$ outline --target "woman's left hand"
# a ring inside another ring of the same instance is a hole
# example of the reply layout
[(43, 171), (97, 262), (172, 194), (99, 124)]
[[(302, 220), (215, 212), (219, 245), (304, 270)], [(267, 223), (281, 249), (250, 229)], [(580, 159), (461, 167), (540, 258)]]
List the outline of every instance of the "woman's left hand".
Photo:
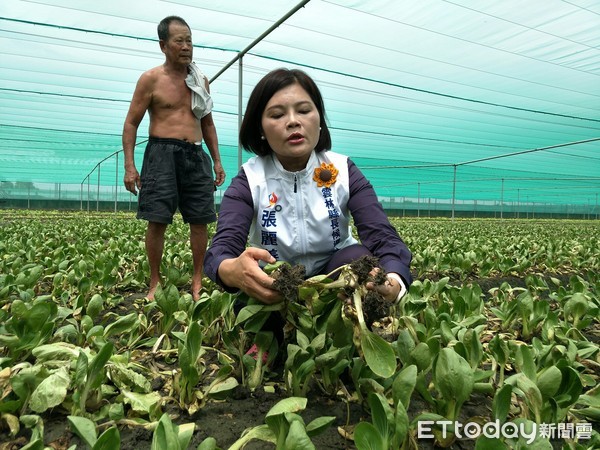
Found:
[[(379, 293), (387, 302), (394, 303), (403, 295), (405, 288), (399, 276), (395, 274), (388, 274), (384, 283), (380, 284), (376, 284), (373, 282), (367, 282), (365, 286), (368, 290), (373, 290)], [(370, 273), (375, 278), (380, 269), (376, 268)]]

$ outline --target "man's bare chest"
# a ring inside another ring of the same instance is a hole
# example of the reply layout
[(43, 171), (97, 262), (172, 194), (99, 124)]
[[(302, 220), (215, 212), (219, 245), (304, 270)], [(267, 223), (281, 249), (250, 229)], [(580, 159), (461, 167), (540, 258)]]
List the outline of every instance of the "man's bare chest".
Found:
[(157, 109), (179, 109), (183, 108), (190, 109), (191, 105), (191, 91), (187, 86), (183, 80), (175, 82), (169, 81), (157, 83), (153, 93), (153, 107)]

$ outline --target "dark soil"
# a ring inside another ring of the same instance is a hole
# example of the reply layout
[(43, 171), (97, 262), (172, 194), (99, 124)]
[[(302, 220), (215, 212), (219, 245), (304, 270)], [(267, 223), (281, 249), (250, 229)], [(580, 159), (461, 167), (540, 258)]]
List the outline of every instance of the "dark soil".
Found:
[[(174, 423), (181, 424), (195, 422), (195, 430), (189, 449), (196, 449), (199, 443), (208, 437), (215, 438), (220, 448), (227, 449), (242, 436), (244, 430), (264, 424), (265, 415), (277, 402), (290, 396), (282, 388), (276, 388), (273, 393), (266, 393), (262, 388), (251, 394), (239, 389), (235, 395), (224, 401), (210, 401), (191, 418), (185, 411), (170, 407)], [(306, 410), (299, 413), (307, 424), (316, 418), (324, 416), (335, 416), (335, 421), (324, 433), (311, 439), (318, 450), (355, 449), (353, 441), (345, 438), (339, 430), (345, 428), (351, 432), (352, 427), (362, 421), (370, 421), (367, 410), (355, 401), (347, 402), (341, 397), (331, 398), (322, 394), (316, 388), (310, 391)], [(79, 438), (70, 432), (65, 414), (58, 411), (42, 414), (44, 422), (44, 438), (46, 446), (58, 450), (66, 450), (73, 445), (77, 445), (77, 449), (85, 449)], [(153, 432), (142, 428), (120, 427), (121, 449), (150, 449), (152, 440)], [(479, 417), (490, 418), (492, 398), (484, 395), (474, 395), (463, 405), (461, 421), (466, 422), (470, 418)], [(0, 450), (20, 449), (28, 443), (31, 435), (30, 431), (23, 429), (16, 438), (10, 438), (5, 429), (0, 425)], [(502, 278), (476, 279), (469, 280), (480, 285), (486, 298), (489, 290), (506, 282), (513, 287), (526, 287), (524, 277), (504, 277)], [(412, 398), (408, 413), (410, 421), (423, 412), (432, 410), (430, 406), (416, 394)], [(142, 298), (144, 294), (130, 294), (125, 296), (126, 301), (117, 308), (120, 315), (129, 310), (136, 299)], [(267, 450), (276, 448), (271, 444), (256, 440), (249, 443), (245, 448), (249, 450)], [(469, 439), (454, 443), (449, 449), (474, 449), (474, 442)], [(560, 280), (562, 285), (566, 285), (573, 274), (550, 275)], [(432, 441), (420, 440), (417, 447), (421, 449), (434, 449)], [(282, 385), (282, 380), (275, 379), (269, 384)], [(547, 279), (551, 289), (555, 289), (549, 280), (550, 274)], [(154, 386), (160, 390), (160, 382)], [(460, 285), (465, 282), (456, 280)]]
[(295, 303), (298, 299), (298, 288), (303, 283), (306, 273), (305, 267), (302, 265), (296, 265), (292, 266), (287, 264), (283, 264), (270, 275), (275, 279), (272, 288), (281, 292), (284, 298)]
[[(207, 437), (215, 438), (219, 447), (226, 450), (241, 437), (244, 430), (264, 424), (264, 419), (268, 411), (279, 401), (288, 397), (287, 393), (276, 390), (275, 394), (258, 391), (251, 395), (240, 395), (222, 402), (210, 402), (192, 417), (183, 412), (171, 418), (174, 423), (181, 424), (195, 422), (195, 430), (188, 449), (195, 449)], [(350, 431), (358, 422), (371, 420), (360, 405), (355, 402), (347, 403), (340, 398), (334, 399), (315, 393), (309, 396), (307, 408), (299, 413), (307, 424), (318, 417), (327, 416), (336, 416), (335, 422), (321, 435), (311, 438), (317, 450), (352, 450), (356, 448), (352, 440), (347, 439), (340, 434), (339, 427)], [(71, 433), (68, 427), (65, 414), (47, 414), (43, 416), (45, 442), (47, 446), (57, 450), (66, 450), (73, 445), (77, 445), (77, 450), (87, 448), (77, 436)], [(142, 428), (120, 427), (121, 449), (150, 450), (153, 432)], [(481, 396), (475, 397), (464, 405), (465, 418), (480, 416), (489, 417), (491, 398)], [(10, 441), (5, 433), (0, 432), (0, 450), (19, 449), (29, 442), (29, 433)], [(409, 416), (411, 420), (421, 412), (426, 410), (428, 405), (417, 397), (411, 401)], [(259, 440), (254, 440), (246, 445), (245, 450), (264, 450), (275, 449), (275, 445)], [(474, 441), (465, 440), (453, 444), (449, 449), (474, 449)], [(418, 443), (420, 449), (434, 449), (433, 442), (421, 439)]]

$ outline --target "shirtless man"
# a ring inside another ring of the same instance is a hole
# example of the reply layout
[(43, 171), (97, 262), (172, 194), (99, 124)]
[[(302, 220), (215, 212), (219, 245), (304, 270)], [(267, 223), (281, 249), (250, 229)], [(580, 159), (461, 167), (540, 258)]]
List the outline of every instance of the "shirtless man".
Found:
[[(181, 17), (169, 16), (162, 20), (157, 28), (161, 51), (165, 54), (165, 63), (143, 73), (138, 80), (124, 125), (122, 139), (125, 161), (124, 186), (135, 195), (140, 192), (137, 217), (148, 221), (145, 243), (150, 268), (149, 299), (154, 299), (155, 291), (160, 280), (160, 265), (163, 253), (165, 231), (178, 207), (184, 220), (190, 226), (190, 240), (194, 267), (191, 285), (192, 296), (197, 301), (202, 286), (203, 262), (208, 240), (207, 224), (216, 221), (214, 205), (214, 190), (224, 182), (225, 176), (219, 152), (217, 135), (211, 112), (212, 106), (208, 81), (192, 63), (193, 48), (190, 28)], [(150, 118), (149, 133), (150, 138), (145, 150), (141, 176), (136, 168), (134, 158), (134, 149), (138, 128), (147, 110)], [(214, 180), (211, 169), (211, 159), (201, 146), (202, 139), (206, 144), (213, 162)]]

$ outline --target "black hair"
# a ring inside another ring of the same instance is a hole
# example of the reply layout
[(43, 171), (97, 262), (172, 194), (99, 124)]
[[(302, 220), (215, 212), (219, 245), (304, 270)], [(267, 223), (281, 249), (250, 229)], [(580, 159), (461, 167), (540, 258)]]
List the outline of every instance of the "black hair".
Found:
[(173, 15), (163, 18), (157, 27), (157, 31), (159, 40), (163, 41), (167, 41), (169, 37), (169, 27), (172, 22), (178, 22), (187, 27), (191, 31), (189, 26), (184, 19), (178, 16)]
[(262, 129), (262, 115), (268, 102), (275, 93), (288, 86), (297, 83), (307, 92), (319, 112), (321, 132), (314, 150), (318, 152), (331, 149), (331, 137), (326, 122), (326, 115), (323, 100), (319, 89), (313, 79), (302, 70), (296, 69), (279, 68), (270, 72), (259, 81), (250, 95), (239, 133), (239, 141), (243, 148), (260, 156), (270, 155), (273, 151), (266, 140), (261, 139)]

